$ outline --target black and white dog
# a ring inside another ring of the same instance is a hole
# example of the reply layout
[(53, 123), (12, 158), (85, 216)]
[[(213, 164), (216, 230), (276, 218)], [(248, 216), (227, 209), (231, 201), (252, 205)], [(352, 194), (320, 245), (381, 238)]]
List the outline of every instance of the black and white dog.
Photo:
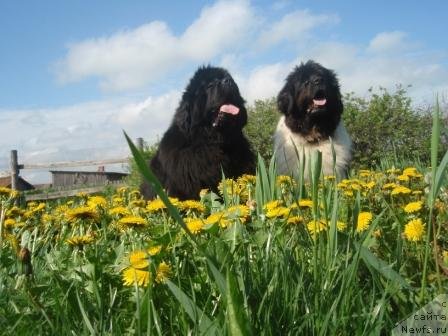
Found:
[[(331, 175), (335, 173), (340, 178), (345, 177), (351, 160), (352, 142), (342, 122), (343, 105), (338, 80), (334, 72), (313, 61), (309, 61), (294, 68), (287, 78), (284, 86), (278, 94), (277, 102), (279, 110), (283, 115), (279, 121), (274, 137), (277, 169), (279, 174), (289, 174), (298, 175), (298, 166), (299, 160), (305, 160), (305, 167), (311, 158), (311, 153), (317, 150), (322, 152), (322, 167), (324, 175)], [(336, 161), (334, 167), (332, 145), (336, 155)], [(308, 179), (308, 169), (305, 168), (304, 175)]]

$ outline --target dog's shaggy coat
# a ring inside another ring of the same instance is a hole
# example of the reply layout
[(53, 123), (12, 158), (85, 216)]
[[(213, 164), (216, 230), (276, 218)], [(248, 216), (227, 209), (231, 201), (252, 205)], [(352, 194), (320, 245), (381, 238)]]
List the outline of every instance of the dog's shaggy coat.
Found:
[[(277, 102), (279, 110), (283, 115), (280, 119), (274, 137), (274, 143), (278, 174), (291, 174), (297, 177), (299, 173), (299, 161), (304, 159), (305, 163), (304, 175), (307, 180), (309, 171), (307, 167), (311, 160), (312, 153), (316, 150), (322, 152), (322, 170), (325, 175), (331, 175), (335, 173), (340, 178), (345, 178), (351, 158), (352, 142), (341, 120), (341, 116), (343, 112), (343, 107), (338, 80), (334, 72), (325, 68), (316, 62), (310, 61), (297, 67), (288, 75), (285, 85), (278, 94)], [(334, 165), (332, 145), (335, 152), (336, 160)]]
[[(198, 199), (201, 190), (207, 188), (216, 192), (218, 183), (222, 180), (222, 172), (228, 178), (235, 178), (246, 173), (253, 174), (255, 170), (255, 160), (248, 141), (242, 131), (247, 121), (247, 112), (245, 108), (245, 103), (236, 84), (230, 74), (223, 68), (205, 66), (198, 69), (191, 79), (184, 92), (171, 124), (161, 140), (158, 150), (150, 163), (151, 168), (169, 195), (183, 200), (188, 199)], [(154, 198), (155, 194), (149, 184), (143, 183), (141, 190), (146, 199)]]

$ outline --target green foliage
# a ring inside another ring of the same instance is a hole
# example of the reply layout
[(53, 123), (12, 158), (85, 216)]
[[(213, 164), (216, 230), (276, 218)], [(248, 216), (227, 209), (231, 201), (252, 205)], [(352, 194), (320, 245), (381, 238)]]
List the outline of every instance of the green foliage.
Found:
[(269, 160), (272, 156), (273, 152), (273, 135), (275, 131), (277, 123), (280, 117), (280, 114), (277, 109), (275, 98), (264, 100), (259, 100), (255, 101), (254, 106), (250, 106), (248, 109), (248, 123), (245, 129), (246, 135), (247, 135), (255, 153), (259, 153), (265, 160)]
[[(408, 96), (405, 88), (398, 86), (392, 93), (384, 88), (380, 88), (378, 93), (373, 92), (369, 99), (357, 97), (352, 94), (347, 94), (344, 98), (344, 104), (345, 108), (343, 117), (345, 124), (354, 143), (354, 154), (353, 163), (355, 168), (364, 167), (373, 167), (385, 160), (391, 162), (409, 161), (414, 162), (418, 160), (425, 165), (429, 164), (430, 158), (429, 154), (432, 119), (430, 110), (416, 109)], [(446, 148), (439, 148), (443, 152)]]
[[(126, 179), (126, 184), (132, 187), (138, 188), (142, 182), (142, 176), (138, 169), (137, 164), (133, 156), (129, 160), (129, 175)], [(158, 142), (151, 144), (145, 144), (141, 153), (145, 161), (149, 162), (155, 154), (157, 150), (159, 143)]]

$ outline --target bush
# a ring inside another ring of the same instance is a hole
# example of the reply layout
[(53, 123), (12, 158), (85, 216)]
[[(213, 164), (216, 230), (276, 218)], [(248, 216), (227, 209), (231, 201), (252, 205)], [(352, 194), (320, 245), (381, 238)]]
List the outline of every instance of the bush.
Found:
[[(345, 95), (344, 100), (345, 111), (343, 117), (345, 124), (354, 143), (354, 154), (353, 163), (356, 168), (363, 167), (373, 167), (385, 160), (390, 162), (417, 161), (427, 165), (430, 160), (429, 153), (432, 118), (431, 113), (432, 107), (425, 109), (417, 109), (413, 107), (411, 99), (403, 87), (397, 86), (396, 91), (391, 93), (384, 88), (380, 88), (378, 93), (372, 93), (374, 90), (369, 90), (372, 94), (370, 99), (355, 97), (353, 93)], [(446, 144), (440, 148), (441, 153), (446, 151)], [(442, 131), (446, 135), (446, 125)]]
[(248, 108), (248, 123), (245, 129), (246, 134), (250, 142), (255, 153), (259, 153), (265, 160), (270, 160), (273, 154), (273, 135), (275, 131), (277, 123), (280, 117), (280, 113), (278, 112), (275, 98), (270, 98), (272, 99), (260, 100), (255, 101), (254, 105)]

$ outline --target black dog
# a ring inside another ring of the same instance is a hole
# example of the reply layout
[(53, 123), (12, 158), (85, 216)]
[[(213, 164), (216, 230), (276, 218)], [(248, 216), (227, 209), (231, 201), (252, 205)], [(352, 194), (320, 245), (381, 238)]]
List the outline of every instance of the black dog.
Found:
[[(279, 110), (283, 115), (278, 124), (275, 136), (275, 145), (277, 169), (280, 174), (292, 174), (297, 175), (299, 160), (304, 160), (306, 165), (310, 160), (311, 152), (318, 150), (322, 153), (322, 166), (324, 175), (331, 175), (335, 172), (338, 177), (345, 177), (351, 158), (352, 142), (342, 122), (343, 104), (338, 80), (334, 72), (313, 61), (309, 61), (293, 69), (286, 79), (286, 83), (278, 95), (277, 101)], [(333, 148), (336, 155), (335, 167), (333, 167)], [(304, 174), (307, 179), (308, 169), (305, 169)]]
[[(188, 199), (198, 199), (201, 189), (208, 188), (216, 192), (223, 173), (229, 178), (235, 178), (245, 173), (252, 174), (255, 170), (255, 160), (248, 141), (242, 131), (247, 121), (247, 112), (237, 86), (230, 74), (224, 69), (216, 67), (206, 66), (199, 68), (193, 76), (184, 92), (179, 106), (176, 111), (171, 125), (165, 133), (158, 149), (149, 165), (169, 195), (183, 200)], [(141, 190), (146, 199), (156, 196), (148, 184), (144, 183)]]

